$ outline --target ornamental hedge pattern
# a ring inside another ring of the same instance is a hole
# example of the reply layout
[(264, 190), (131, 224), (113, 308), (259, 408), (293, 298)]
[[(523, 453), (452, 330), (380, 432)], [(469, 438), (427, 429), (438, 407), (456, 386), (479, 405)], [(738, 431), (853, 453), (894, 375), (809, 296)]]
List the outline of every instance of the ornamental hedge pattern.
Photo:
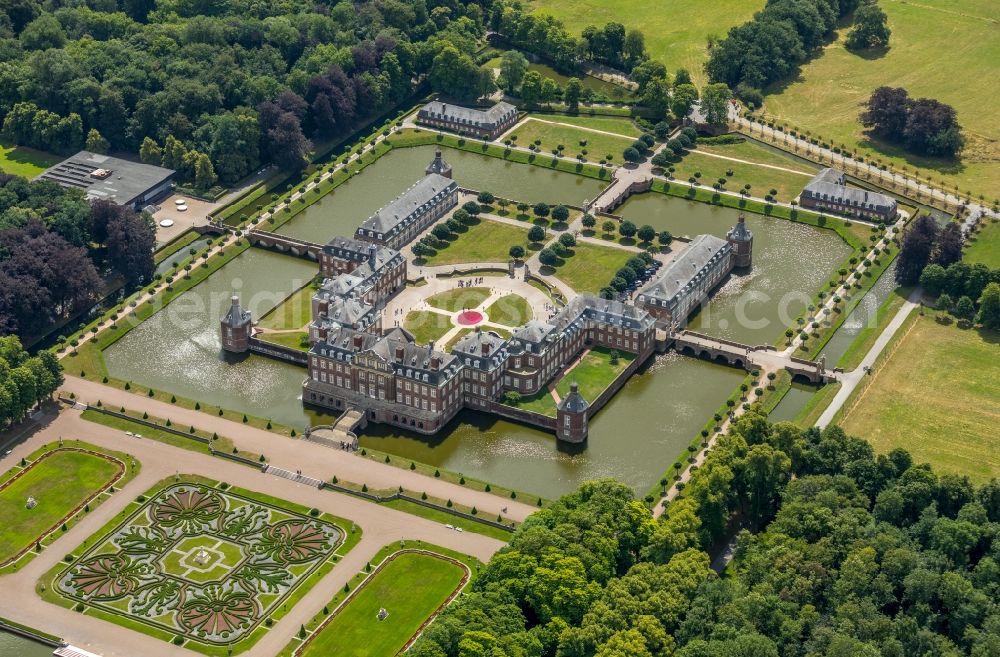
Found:
[(333, 524), (236, 494), (197, 484), (178, 483), (161, 490), (55, 578), (57, 591), (66, 598), (206, 644), (221, 645), (234, 643), (249, 635), (314, 571), (329, 559), (346, 535)]

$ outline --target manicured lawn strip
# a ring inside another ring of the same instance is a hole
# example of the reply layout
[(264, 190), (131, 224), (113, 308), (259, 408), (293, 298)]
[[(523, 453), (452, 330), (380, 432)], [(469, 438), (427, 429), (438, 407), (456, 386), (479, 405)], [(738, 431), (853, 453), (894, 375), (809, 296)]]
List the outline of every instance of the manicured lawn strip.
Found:
[[(100, 545), (126, 520), (163, 489), (178, 483), (200, 484), (311, 517), (309, 508), (271, 496), (246, 490), (196, 475), (181, 475), (162, 480), (134, 501), (74, 550), (71, 556), (74, 560), (87, 551), (89, 545)], [(321, 579), (332, 570), (334, 564), (361, 540), (361, 530), (349, 521), (323, 512), (317, 518), (335, 525), (342, 531), (343, 539), (330, 557), (297, 583), (295, 589), (287, 593), (282, 605), (267, 616), (277, 622)], [(125, 615), (114, 613), (85, 604), (82, 613), (111, 622), (166, 641), (170, 641), (177, 635), (158, 627), (152, 626)], [(214, 657), (220, 657), (249, 649), (269, 630), (262, 622), (255, 630), (229, 646), (212, 645), (189, 639), (183, 643), (184, 647)], [(76, 601), (59, 594), (55, 581), (68, 566), (65, 560), (52, 567), (36, 584), (36, 594), (44, 600), (71, 609), (77, 605)]]
[[(738, 192), (747, 184), (751, 185), (750, 195), (763, 198), (772, 189), (777, 189), (777, 201), (789, 202), (800, 193), (811, 177), (811, 173), (802, 174), (712, 157), (695, 151), (686, 153), (680, 162), (673, 164), (675, 170), (672, 174), (678, 183), (683, 183), (700, 172), (700, 182), (710, 188), (719, 178), (727, 179), (724, 189), (733, 192)], [(727, 175), (728, 171), (733, 171), (732, 175)]]
[(292, 294), (261, 318), (257, 325), (262, 328), (280, 330), (302, 329), (312, 321), (311, 300), (317, 289), (311, 284), (307, 284)]
[(700, 87), (706, 82), (703, 65), (707, 58), (706, 42), (709, 35), (724, 36), (730, 27), (744, 23), (765, 5), (764, 0), (721, 0), (707, 4), (696, 0), (671, 0), (668, 6), (656, 0), (633, 0), (625, 6), (618, 0), (534, 0), (529, 5), (542, 13), (552, 15), (563, 21), (570, 34), (577, 38), (588, 25), (600, 26), (610, 21), (622, 23), (628, 29), (638, 29), (644, 33), (646, 46), (652, 59), (663, 62), (671, 75), (679, 68), (686, 68), (691, 74), (696, 85)]
[(982, 228), (967, 239), (963, 260), (971, 264), (982, 263), (993, 269), (1000, 268), (1000, 221), (994, 220), (983, 220)]
[(510, 531), (451, 514), (441, 510), (429, 508), (406, 500), (393, 500), (379, 504), (380, 505), (443, 524), (449, 524), (456, 527), (461, 527), (464, 531), (476, 533), (491, 537), (505, 542), (509, 541), (512, 535)]
[[(622, 163), (622, 152), (635, 141), (626, 137), (618, 137), (568, 126), (553, 124), (529, 118), (507, 136), (511, 138), (516, 137), (516, 146), (527, 147), (537, 140), (542, 141), (538, 147), (542, 154), (549, 154), (560, 145), (565, 147), (561, 152), (564, 157), (575, 157), (582, 154), (590, 161), (597, 161), (611, 154), (613, 162)], [(543, 121), (558, 120), (557, 117)], [(583, 154), (584, 149), (587, 153)]]
[(388, 141), (395, 148), (435, 144), (451, 148), (497, 157), (511, 162), (528, 164), (611, 182), (612, 174), (611, 170), (592, 163), (583, 163), (571, 158), (558, 158), (543, 154), (535, 154), (506, 148), (500, 145), (431, 132), (416, 128), (405, 129), (390, 137)]
[(527, 116), (541, 119), (605, 131), (628, 136), (634, 139), (639, 137), (643, 132), (629, 117), (612, 117), (593, 114), (589, 114), (587, 108), (582, 107), (578, 114), (570, 114), (543, 112), (530, 112)]
[[(390, 544), (379, 551), (364, 571), (357, 574), (348, 585), (351, 593), (339, 592), (305, 627), (308, 636), (304, 642), (298, 635), (279, 653), (279, 657), (330, 655), (336, 654), (346, 657), (378, 657), (397, 654), (460, 588), (472, 581), (481, 564), (477, 560), (450, 550), (416, 541), (403, 544)], [(377, 612), (384, 607), (390, 615), (384, 622), (377, 619)]]
[(417, 344), (428, 344), (440, 340), (453, 326), (450, 317), (433, 311), (412, 311), (407, 314), (402, 327), (412, 333)]
[[(962, 194), (971, 189), (975, 195), (982, 194), (991, 202), (1000, 186), (1000, 107), (994, 102), (992, 85), (981, 83), (995, 73), (995, 62), (1000, 61), (1000, 41), (996, 36), (996, 3), (992, 0), (927, 0), (919, 2), (889, 2), (880, 5), (887, 15), (892, 35), (889, 49), (876, 55), (850, 53), (843, 45), (850, 26), (841, 27), (836, 40), (826, 45), (821, 55), (811, 58), (787, 83), (778, 85), (765, 99), (765, 115), (850, 150), (855, 150), (867, 159), (877, 157), (899, 170), (919, 168), (922, 180), (928, 175), (951, 191), (957, 183)], [(915, 156), (866, 135), (858, 120), (861, 106), (875, 88), (884, 85), (906, 88), (912, 98), (928, 97), (954, 106), (968, 141), (960, 161)], [(960, 35), (964, 47), (954, 48), (954, 35)]]
[(743, 137), (745, 141), (729, 144), (708, 144), (698, 141), (697, 150), (756, 163), (772, 165), (796, 170), (813, 175), (819, 170), (819, 166), (810, 162), (798, 159), (777, 149), (765, 146), (753, 140)]
[(553, 275), (578, 292), (596, 293), (609, 284), (616, 273), (635, 253), (614, 247), (603, 247), (579, 241), (576, 246), (569, 250), (574, 254), (568, 257), (559, 265), (552, 269)]
[(310, 347), (307, 341), (304, 345), (302, 340), (308, 338), (308, 331), (295, 331), (288, 333), (270, 333), (260, 334), (258, 337), (264, 341), (298, 350), (304, 352), (308, 352)]
[(426, 304), (448, 312), (458, 312), (466, 308), (474, 308), (482, 304), (490, 295), (490, 291), (488, 287), (474, 286), (476, 287), (457, 288), (436, 294), (426, 299)]
[[(0, 516), (3, 520), (4, 531), (0, 538), (0, 562), (12, 559), (20, 552), (38, 543), (44, 548), (63, 535), (62, 525), (68, 530), (85, 514), (97, 507), (112, 494), (111, 487), (120, 488), (137, 474), (142, 466), (126, 454), (101, 448), (77, 440), (64, 440), (62, 449), (58, 443), (45, 445), (26, 457), (26, 466), (17, 465), (0, 476)], [(37, 555), (37, 550), (29, 549), (22, 556), (0, 568), (0, 573), (17, 571)], [(39, 504), (32, 510), (25, 509), (28, 495), (35, 497)], [(83, 450), (105, 455), (115, 462), (82, 452), (70, 450)], [(26, 470), (25, 474), (17, 477), (18, 473)]]
[(193, 230), (189, 230), (165, 245), (154, 253), (154, 263), (159, 264), (166, 260), (202, 237), (203, 236)]
[(464, 328), (459, 331), (444, 347), (445, 352), (450, 352), (456, 343), (474, 330), (470, 328)]
[(26, 178), (30, 180), (52, 166), (63, 160), (62, 157), (28, 147), (14, 145), (4, 140), (0, 140), (0, 171)]
[(522, 396), (519, 402), (515, 406), (516, 408), (537, 413), (551, 417), (556, 417), (557, 413), (557, 405), (546, 384), (539, 391), (532, 395), (528, 396)]
[(954, 325), (939, 323), (935, 314), (922, 316), (915, 311), (880, 357), (873, 374), (845, 406), (840, 423), (849, 434), (866, 437), (880, 454), (899, 446), (908, 449), (916, 462), (929, 462), (941, 470), (967, 476), (978, 483), (1000, 475), (1000, 434), (996, 431), (1000, 418), (1000, 361), (996, 357), (996, 346), (1000, 333), (986, 330), (961, 329)]
[(479, 223), (468, 227), (465, 232), (457, 233), (452, 241), (445, 248), (437, 250), (435, 254), (424, 258), (425, 263), (430, 266), (482, 262), (504, 263), (510, 259), (509, 250), (513, 245), (518, 245), (527, 250), (528, 244), (527, 234), (529, 229), (483, 218)]
[(832, 402), (837, 393), (843, 385), (839, 382), (832, 382), (821, 387), (806, 403), (793, 420), (794, 423), (803, 428), (808, 428), (814, 426), (822, 414)]
[(907, 286), (898, 288), (884, 300), (876, 312), (876, 320), (874, 326), (864, 326), (835, 365), (849, 371), (858, 367), (879, 336), (906, 300), (912, 291), (912, 287)]
[(761, 410), (766, 414), (770, 415), (790, 390), (791, 389), (792, 377), (788, 371), (784, 369), (777, 373), (774, 381), (769, 381), (766, 390), (770, 391), (761, 404)]
[(516, 328), (528, 322), (533, 316), (530, 304), (525, 298), (515, 294), (507, 294), (494, 301), (486, 310), (489, 321)]

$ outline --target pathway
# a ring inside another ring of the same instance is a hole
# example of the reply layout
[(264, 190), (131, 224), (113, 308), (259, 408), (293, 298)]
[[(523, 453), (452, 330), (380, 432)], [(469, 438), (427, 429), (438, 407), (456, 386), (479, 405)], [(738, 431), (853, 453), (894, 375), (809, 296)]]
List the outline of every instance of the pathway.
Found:
[(270, 495), (346, 518), (362, 530), (362, 540), (249, 650), (240, 654), (249, 657), (274, 657), (305, 624), (386, 544), (420, 540), (488, 560), (504, 543), (476, 533), (450, 531), (443, 524), (330, 491), (322, 491), (291, 480), (269, 477), (253, 469), (207, 455), (184, 451), (183, 462), (178, 466), (178, 448), (151, 440), (130, 439), (122, 432), (82, 420), (78, 411), (65, 410), (57, 420), (15, 448), (11, 458), (20, 459), (45, 444), (54, 442), (61, 436), (77, 438), (105, 448), (126, 451), (142, 463), (142, 470), (134, 479), (81, 520), (16, 573), (0, 576), (0, 616), (56, 634), (74, 645), (107, 657), (184, 657), (192, 655), (190, 651), (130, 629), (42, 601), (35, 592), (36, 580), (117, 515), (127, 504), (162, 479), (172, 476), (177, 472), (200, 475), (251, 490), (265, 490)]
[(735, 162), (753, 166), (767, 168), (800, 175), (811, 178), (816, 174), (775, 165), (761, 163), (719, 154), (696, 148), (692, 152), (706, 156)]
[[(68, 375), (62, 389), (66, 394), (73, 392), (79, 400), (95, 404), (99, 400), (109, 408), (124, 407), (131, 410), (148, 412), (153, 417), (171, 420), (175, 425), (187, 427), (193, 425), (202, 430), (232, 439), (236, 447), (243, 451), (267, 456), (269, 464), (293, 471), (302, 470), (303, 474), (327, 481), (334, 476), (358, 484), (366, 484), (373, 489), (396, 489), (399, 485), (410, 491), (427, 492), (430, 497), (454, 500), (468, 506), (475, 506), (489, 517), (496, 517), (506, 507), (504, 517), (520, 522), (537, 509), (528, 505), (408, 470), (377, 462), (353, 453), (334, 450), (299, 439), (289, 438), (213, 415), (177, 406)], [(171, 462), (176, 462), (178, 454), (187, 457), (189, 451), (176, 453)]]
[[(540, 123), (570, 128), (578, 130), (620, 138), (633, 142), (639, 137), (635, 135), (628, 135), (585, 126), (544, 119), (533, 116), (528, 116), (512, 128), (508, 133), (512, 132), (530, 121), (535, 121)], [(501, 134), (501, 142), (503, 136)]]
[(830, 404), (817, 421), (816, 426), (822, 429), (828, 426), (865, 376), (869, 375), (874, 363), (913, 310), (920, 305), (920, 301), (923, 291), (918, 285), (910, 295), (907, 300), (879, 336), (858, 367), (853, 370), (842, 375), (840, 379), (842, 386)]

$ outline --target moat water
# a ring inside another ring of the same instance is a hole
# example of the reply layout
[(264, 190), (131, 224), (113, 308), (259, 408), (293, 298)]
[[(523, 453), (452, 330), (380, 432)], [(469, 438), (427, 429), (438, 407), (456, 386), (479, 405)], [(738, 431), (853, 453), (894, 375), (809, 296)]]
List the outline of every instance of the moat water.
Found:
[(32, 640), (10, 633), (0, 631), (0, 655), (7, 657), (51, 657), (53, 648)]
[[(351, 236), (361, 222), (404, 191), (424, 175), (425, 167), (434, 158), (435, 147), (429, 145), (393, 150), (388, 153), (327, 195), (279, 228), (277, 232), (294, 238), (323, 243), (338, 235)], [(595, 198), (608, 183), (536, 166), (513, 163), (480, 154), (444, 148), (444, 158), (453, 168), (454, 179), (462, 186), (533, 204), (542, 201), (552, 204), (568, 204), (581, 205), (585, 200)]]
[[(554, 498), (587, 480), (607, 476), (618, 478), (642, 494), (656, 482), (745, 375), (744, 371), (669, 353), (650, 362), (593, 421), (586, 450), (561, 451), (553, 435), (473, 412), (462, 412), (445, 432), (430, 438), (372, 426), (361, 438), (362, 445), (504, 485)], [(111, 375), (297, 427), (324, 420), (303, 409), (300, 398), (304, 369), (254, 355), (234, 359), (221, 353), (217, 324), (235, 290), (257, 319), (316, 273), (315, 263), (252, 248), (104, 351)], [(692, 327), (754, 343), (773, 342), (786, 327), (777, 323), (777, 298), (797, 289), (810, 297), (850, 251), (834, 232), (750, 215), (747, 220), (755, 234), (755, 269), (725, 285), (709, 306), (715, 325), (708, 327), (695, 322)], [(430, 147), (395, 150), (286, 226), (288, 234), (324, 242), (337, 234), (350, 234), (360, 221), (420, 176), (434, 149)], [(456, 168), (456, 178), (463, 184), (528, 201), (579, 202), (596, 194), (602, 183), (571, 175), (446, 149), (445, 156)], [(655, 194), (634, 198), (623, 209), (625, 217), (682, 235), (706, 232), (722, 235), (736, 220), (736, 212)], [(767, 294), (770, 301), (756, 300), (745, 307), (751, 318), (773, 318), (770, 326), (745, 328), (737, 321), (722, 329), (718, 319), (736, 319), (742, 292)], [(787, 310), (792, 319), (806, 302)]]

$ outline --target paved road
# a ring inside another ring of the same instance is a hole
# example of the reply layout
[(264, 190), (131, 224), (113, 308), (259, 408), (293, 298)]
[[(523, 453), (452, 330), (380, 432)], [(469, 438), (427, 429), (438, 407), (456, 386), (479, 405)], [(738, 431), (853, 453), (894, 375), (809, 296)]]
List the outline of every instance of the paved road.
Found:
[[(506, 507), (505, 518), (521, 522), (537, 508), (495, 495), (368, 459), (352, 453), (330, 448), (300, 439), (289, 438), (199, 411), (187, 409), (68, 375), (62, 390), (76, 394), (78, 400), (95, 403), (99, 400), (110, 408), (125, 407), (132, 410), (148, 412), (151, 416), (171, 420), (174, 424), (186, 426), (193, 425), (202, 430), (230, 438), (240, 450), (265, 455), (273, 466), (292, 471), (301, 470), (301, 474), (328, 481), (334, 476), (344, 480), (378, 489), (394, 489), (401, 485), (408, 490), (426, 492), (432, 497), (450, 499), (468, 506), (475, 506), (488, 517), (495, 517)], [(185, 460), (190, 452), (175, 452), (174, 463), (182, 453)]]
[(310, 619), (385, 545), (406, 541), (424, 541), (475, 556), (485, 563), (504, 543), (476, 533), (458, 533), (435, 522), (351, 497), (260, 473), (249, 468), (206, 455), (185, 451), (151, 440), (137, 440), (115, 430), (82, 420), (78, 411), (64, 410), (59, 418), (15, 449), (7, 462), (11, 463), (59, 437), (74, 438), (130, 454), (143, 464), (139, 475), (58, 539), (19, 572), (0, 577), (0, 616), (57, 634), (73, 644), (106, 657), (177, 657), (197, 654), (129, 629), (42, 601), (34, 594), (37, 579), (120, 512), (129, 501), (176, 472), (205, 476), (251, 490), (264, 491), (279, 498), (338, 515), (356, 524), (362, 531), (362, 540), (250, 650), (241, 654), (250, 657), (273, 657), (294, 635), (302, 624)]
[(873, 366), (875, 361), (909, 315), (919, 304), (922, 293), (922, 288), (916, 287), (909, 297), (880, 335), (859, 366), (852, 371), (844, 374), (840, 377), (842, 386), (831, 403), (817, 421), (816, 426), (822, 429), (829, 425), (838, 412), (858, 385), (868, 373), (869, 368)]

